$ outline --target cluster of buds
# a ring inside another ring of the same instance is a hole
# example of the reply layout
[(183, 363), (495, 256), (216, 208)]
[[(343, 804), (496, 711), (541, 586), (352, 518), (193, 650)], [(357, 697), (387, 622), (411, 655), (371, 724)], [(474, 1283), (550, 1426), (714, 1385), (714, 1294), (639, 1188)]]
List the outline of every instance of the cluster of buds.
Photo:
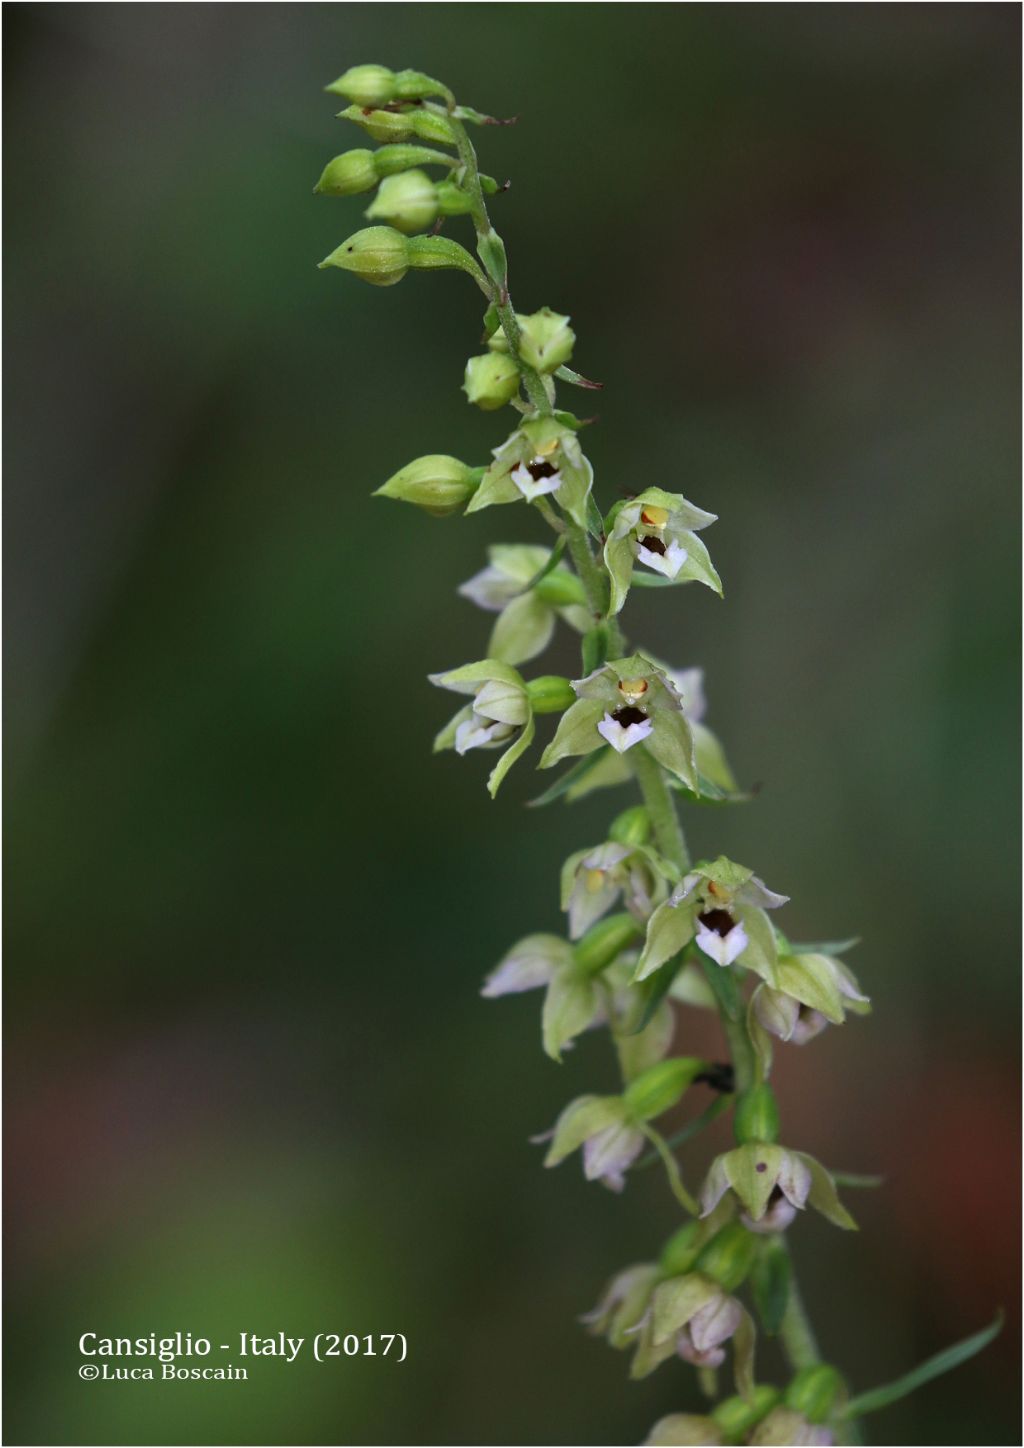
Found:
[[(672, 488), (649, 487), (601, 514), (580, 436), (584, 423), (556, 403), (556, 383), (594, 387), (568, 366), (576, 340), (567, 315), (547, 307), (521, 314), (510, 304), (506, 251), (488, 215), (487, 198), (502, 188), (479, 171), (467, 128), (492, 119), (457, 103), (447, 87), (417, 72), (370, 65), (351, 68), (327, 89), (350, 102), (341, 114), (382, 145), (338, 155), (324, 168), (316, 192), (343, 198), (377, 190), (365, 215), (374, 224), (350, 236), (322, 263), (389, 286), (414, 269), (455, 268), (469, 273), (485, 295), (484, 350), (465, 365), (464, 390), (485, 412), (513, 406), (517, 423), (484, 463), (466, 463), (447, 453), (428, 454), (402, 466), (376, 492), (440, 517), (467, 516), (494, 505), (522, 504), (551, 529), (550, 546), (499, 543), (459, 593), (495, 617), (484, 659), (429, 675), (434, 685), (462, 696), (462, 706), (436, 736), (436, 750), (499, 752), (487, 784), (492, 796), (533, 743), (546, 714), (557, 718), (536, 765), (564, 770), (536, 805), (636, 781), (643, 801), (617, 813), (600, 838), (573, 851), (562, 868), (560, 902), (567, 928), (530, 934), (514, 945), (485, 980), (486, 998), (542, 990), (541, 1035), (544, 1053), (559, 1063), (583, 1032), (608, 1029), (621, 1078), (619, 1089), (575, 1096), (546, 1137), (550, 1167), (580, 1151), (585, 1177), (620, 1193), (637, 1169), (660, 1160), (687, 1219), (656, 1260), (617, 1272), (587, 1324), (615, 1348), (633, 1350), (633, 1376), (644, 1376), (672, 1358), (695, 1366), (704, 1392), (717, 1396), (715, 1374), (731, 1352), (736, 1392), (702, 1414), (679, 1413), (660, 1420), (646, 1440), (652, 1444), (828, 1444), (846, 1392), (835, 1369), (812, 1360), (783, 1236), (809, 1206), (841, 1229), (854, 1227), (829, 1170), (804, 1151), (780, 1143), (779, 1110), (769, 1080), (775, 1041), (802, 1046), (870, 1005), (841, 956), (854, 942), (807, 946), (792, 943), (774, 922), (789, 898), (768, 888), (753, 870), (722, 856), (691, 862), (677, 816), (676, 799), (724, 804), (743, 800), (719, 742), (706, 723), (701, 670), (677, 670), (624, 640), (620, 616), (634, 584), (699, 582), (720, 595), (722, 584), (700, 535), (717, 519)], [(654, 1124), (692, 1099), (708, 1087), (715, 1099), (679, 1133), (690, 1140), (721, 1110), (733, 1108), (735, 1146), (711, 1159), (696, 1197), (687, 1191), (673, 1145)], [(673, 1052), (684, 1009), (718, 1010), (733, 1059), (719, 1063)], [(520, 672), (547, 648), (561, 623), (582, 642), (579, 678)], [(782, 1388), (756, 1381), (755, 1318), (769, 1334), (781, 1333), (794, 1372)], [(463, 216), (474, 226), (477, 257), (439, 232), (445, 220)]]

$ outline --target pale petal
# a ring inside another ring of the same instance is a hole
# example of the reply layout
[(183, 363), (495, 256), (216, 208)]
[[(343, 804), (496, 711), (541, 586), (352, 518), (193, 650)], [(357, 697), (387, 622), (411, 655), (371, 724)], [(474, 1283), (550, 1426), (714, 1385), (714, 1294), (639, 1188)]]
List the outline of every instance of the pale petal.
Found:
[(514, 727), (504, 723), (485, 719), (474, 713), (471, 718), (463, 721), (456, 730), (454, 746), (457, 752), (462, 755), (475, 748), (495, 748), (508, 739), (515, 731)]
[(579, 939), (615, 902), (620, 892), (620, 886), (606, 876), (602, 885), (597, 889), (591, 889), (588, 885), (585, 871), (581, 871), (572, 890), (568, 910), (570, 933), (571, 939)]
[(793, 1036), (799, 1016), (799, 1002), (793, 997), (763, 984), (756, 991), (753, 997), (753, 1007), (756, 1018), (765, 1030), (784, 1041), (789, 1041)]
[(698, 931), (696, 937), (696, 944), (719, 965), (724, 967), (732, 964), (747, 946), (749, 940), (742, 924), (738, 922), (730, 929), (724, 937), (709, 929), (698, 920)]
[(771, 1204), (763, 1216), (757, 1222), (746, 1213), (742, 1213), (740, 1220), (749, 1231), (760, 1234), (784, 1232), (796, 1217), (797, 1208), (781, 1194), (778, 1199)]
[(529, 502), (540, 496), (556, 492), (560, 486), (562, 481), (561, 474), (556, 471), (550, 476), (535, 480), (530, 473), (526, 464), (521, 464), (511, 472), (511, 480), (525, 499)]
[(606, 712), (601, 722), (597, 724), (598, 733), (619, 753), (623, 753), (650, 735), (653, 729), (652, 723), (648, 718), (625, 727)]
[(497, 567), (492, 565), (484, 568), (456, 589), (459, 595), (468, 599), (480, 608), (490, 611), (501, 611), (507, 603), (521, 591), (521, 585), (511, 579)]
[(584, 1170), (587, 1180), (603, 1179), (614, 1190), (620, 1191), (624, 1183), (623, 1174), (641, 1152), (645, 1144), (645, 1138), (638, 1130), (622, 1122), (617, 1122), (599, 1131), (587, 1139), (583, 1146)]
[(671, 580), (676, 578), (688, 558), (687, 550), (674, 540), (668, 544), (664, 554), (647, 549), (640, 541), (637, 546), (637, 559), (646, 566)]
[(797, 1018), (790, 1038), (795, 1045), (803, 1045), (814, 1039), (824, 1031), (830, 1024), (826, 1017), (819, 1012), (805, 1007), (798, 1011)]
[(735, 1298), (722, 1293), (700, 1308), (690, 1321), (688, 1326), (694, 1345), (699, 1352), (705, 1352), (717, 1346), (732, 1336), (741, 1320), (742, 1308)]
[(731, 1186), (726, 1169), (724, 1157), (720, 1156), (714, 1160), (702, 1187), (700, 1195), (700, 1214), (702, 1218), (710, 1215)]
[(785, 1197), (795, 1207), (801, 1210), (805, 1207), (812, 1184), (811, 1172), (798, 1153), (784, 1150), (776, 1184)]

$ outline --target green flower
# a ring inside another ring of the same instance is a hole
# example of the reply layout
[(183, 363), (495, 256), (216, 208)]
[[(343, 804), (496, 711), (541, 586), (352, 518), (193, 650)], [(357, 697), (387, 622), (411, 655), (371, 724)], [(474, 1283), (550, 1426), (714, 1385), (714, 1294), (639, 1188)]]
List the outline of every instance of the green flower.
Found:
[(775, 971), (775, 985), (762, 984), (756, 989), (751, 1003), (753, 1015), (764, 1030), (784, 1041), (804, 1044), (818, 1035), (830, 1024), (842, 1024), (847, 1013), (865, 1014), (870, 1011), (870, 1001), (860, 990), (854, 975), (844, 963), (830, 955), (814, 953), (785, 954), (779, 956)]
[(593, 482), (593, 471), (581, 448), (575, 431), (551, 417), (541, 417), (525, 423), (494, 451), (494, 460), (467, 512), (473, 512), (488, 506), (524, 501), (531, 502), (543, 496), (552, 496), (563, 511), (581, 526), (586, 522), (586, 506)]
[(612, 611), (618, 613), (624, 605), (633, 575), (634, 565), (638, 561), (671, 582), (699, 581), (722, 594), (721, 581), (711, 562), (706, 548), (695, 533), (716, 521), (716, 516), (691, 504), (681, 495), (666, 492), (658, 488), (649, 488), (618, 509), (604, 548), (604, 557), (612, 582)]
[(777, 954), (776, 935), (765, 911), (785, 904), (789, 898), (771, 891), (747, 868), (722, 857), (712, 862), (699, 862), (650, 918), (644, 950), (637, 969), (637, 981), (643, 980), (693, 940), (705, 955), (724, 968), (736, 961), (754, 971), (774, 986)]
[(576, 575), (560, 564), (546, 572), (552, 551), (538, 546), (496, 544), (488, 549), (488, 565), (459, 587), (458, 593), (483, 609), (499, 613), (488, 646), (488, 656), (513, 664), (522, 663), (540, 654), (549, 644), (558, 617), (582, 634), (590, 625), (583, 587)]
[(578, 700), (567, 710), (540, 761), (540, 768), (550, 767), (567, 756), (589, 754), (606, 743), (621, 755), (642, 742), (656, 761), (689, 788), (697, 789), (693, 736), (679, 696), (666, 674), (641, 653), (604, 665), (585, 678), (572, 683)]
[(824, 1167), (808, 1154), (788, 1150), (775, 1143), (749, 1142), (715, 1158), (700, 1193), (701, 1216), (708, 1216), (730, 1191), (744, 1208), (743, 1222), (753, 1231), (781, 1231), (792, 1221), (798, 1211), (810, 1205), (835, 1225), (845, 1229), (856, 1229), (856, 1225), (839, 1200), (832, 1177)]
[(639, 921), (645, 925), (654, 908), (667, 893), (666, 881), (679, 877), (675, 868), (646, 844), (627, 844), (612, 839), (595, 847), (574, 852), (565, 862), (561, 876), (561, 909), (568, 912), (570, 938), (577, 939), (621, 898), (627, 909)]
[(429, 675), (430, 683), (472, 697), (472, 702), (461, 709), (435, 738), (434, 752), (452, 748), (461, 755), (478, 748), (494, 749), (509, 745), (488, 778), (488, 790), (493, 798), (508, 771), (529, 745), (535, 734), (533, 711), (526, 683), (514, 668), (498, 660), (488, 659), (450, 671)]

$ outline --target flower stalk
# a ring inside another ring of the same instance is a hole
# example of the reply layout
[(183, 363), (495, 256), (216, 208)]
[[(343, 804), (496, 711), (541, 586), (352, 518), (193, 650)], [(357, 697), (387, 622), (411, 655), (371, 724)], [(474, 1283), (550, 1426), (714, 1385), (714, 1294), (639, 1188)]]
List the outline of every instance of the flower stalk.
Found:
[[(564, 771), (535, 806), (635, 783), (641, 802), (615, 812), (602, 842), (585, 844), (562, 867), (560, 895), (566, 930), (529, 934), (514, 944), (484, 982), (484, 997), (540, 991), (543, 1052), (557, 1063), (584, 1032), (608, 1029), (621, 1079), (616, 1093), (577, 1095), (546, 1134), (548, 1167), (579, 1153), (587, 1179), (622, 1192), (636, 1168), (659, 1161), (681, 1222), (653, 1261), (618, 1271), (588, 1322), (617, 1349), (632, 1348), (634, 1377), (680, 1360), (714, 1407), (670, 1415), (652, 1428), (648, 1443), (827, 1443), (856, 1440), (845, 1383), (822, 1355), (796, 1280), (788, 1237), (808, 1208), (843, 1230), (855, 1227), (827, 1167), (786, 1143), (770, 1079), (775, 1041), (797, 1049), (871, 1005), (841, 955), (853, 942), (807, 947), (789, 940), (773, 917), (788, 902), (745, 866), (723, 857), (693, 860), (676, 805), (692, 801), (733, 807), (751, 797), (738, 788), (721, 744), (705, 723), (702, 670), (676, 667), (626, 643), (619, 618), (635, 586), (700, 584), (721, 595), (722, 583), (700, 534), (717, 520), (680, 493), (653, 486), (600, 512), (580, 435), (586, 425), (557, 405), (556, 383), (595, 387), (568, 365), (576, 340), (569, 318), (547, 307), (522, 315), (511, 304), (505, 245), (491, 221), (487, 199), (502, 190), (480, 171), (468, 127), (496, 123), (458, 101), (449, 87), (416, 71), (354, 66), (326, 89), (351, 103), (340, 115), (384, 144), (335, 157), (322, 172), (316, 193), (344, 198), (379, 189), (366, 215), (377, 224), (349, 236), (322, 264), (389, 287), (416, 270), (454, 269), (470, 275), (485, 297), (486, 353), (468, 360), (463, 388), (469, 401), (488, 412), (513, 408), (517, 423), (486, 462), (433, 453), (399, 467), (376, 492), (439, 517), (469, 516), (485, 507), (515, 505), (532, 510), (555, 535), (555, 547), (500, 543), (459, 593), (497, 615), (484, 658), (430, 675), (433, 684), (460, 697), (460, 707), (435, 738), (436, 751), (496, 751), (487, 786), (493, 796), (551, 716), (555, 727), (536, 763)], [(677, 1151), (731, 1108), (736, 1146), (705, 1163), (700, 1191), (687, 1189)], [(729, 1050), (727, 1063), (674, 1054), (690, 1010), (716, 1011)], [(561, 623), (581, 635), (580, 678), (523, 673)], [(782, 1385), (757, 1380), (756, 1325), (781, 1340), (792, 1376)], [(992, 1334), (980, 1334), (892, 1387), (897, 1395), (984, 1346)], [(477, 258), (440, 232), (447, 220), (471, 220)], [(695, 1100), (687, 1125), (667, 1135), (663, 1117)], [(895, 1399), (882, 1388), (853, 1401), (865, 1412)], [(722, 1367), (731, 1356), (733, 1394), (716, 1403)], [(423, 167), (448, 168), (438, 182)]]

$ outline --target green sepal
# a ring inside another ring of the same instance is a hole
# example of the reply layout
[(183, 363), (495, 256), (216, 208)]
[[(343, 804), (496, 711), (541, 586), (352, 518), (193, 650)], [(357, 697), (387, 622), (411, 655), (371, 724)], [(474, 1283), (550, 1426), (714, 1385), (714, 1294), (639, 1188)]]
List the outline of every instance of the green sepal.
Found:
[(544, 651), (552, 638), (555, 627), (555, 613), (535, 592), (526, 592), (511, 600), (501, 611), (494, 625), (488, 644), (488, 655), (515, 664), (526, 662)]
[(560, 1062), (563, 1048), (591, 1025), (598, 1006), (597, 988), (592, 977), (585, 971), (574, 965), (557, 970), (548, 986), (542, 1010), (542, 1039), (544, 1052), (556, 1062)]
[(551, 767), (565, 757), (590, 753), (602, 747), (604, 742), (596, 727), (604, 713), (604, 705), (599, 700), (579, 699), (562, 716), (554, 737), (541, 756), (538, 767), (542, 769)]
[(856, 1222), (842, 1204), (830, 1173), (816, 1159), (805, 1153), (795, 1153), (808, 1169), (811, 1176), (811, 1187), (808, 1196), (808, 1204), (816, 1210), (835, 1226), (845, 1230), (858, 1230)]
[(667, 962), (677, 956), (695, 935), (694, 912), (684, 903), (679, 906), (674, 906), (665, 901), (655, 909), (648, 921), (645, 945), (633, 977), (633, 984), (638, 984), (654, 974)]
[(628, 1034), (637, 1034), (645, 1028), (662, 1002), (666, 997), (684, 962), (686, 952), (681, 952), (666, 962), (642, 981), (636, 989), (642, 1005), (637, 1024)]
[(487, 787), (490, 797), (494, 798), (508, 771), (530, 745), (535, 735), (535, 721), (531, 713), (520, 734), (500, 758), (488, 778)]
[(755, 1400), (755, 1363), (756, 1327), (750, 1313), (743, 1307), (741, 1319), (732, 1339), (732, 1347), (734, 1382), (737, 1392), (744, 1401), (752, 1404)]
[(652, 732), (641, 746), (671, 775), (692, 789), (696, 789), (697, 777), (694, 762), (693, 739), (688, 723), (683, 713), (674, 710), (656, 709), (651, 713)]
[(674, 1338), (700, 1310), (721, 1293), (718, 1283), (691, 1271), (681, 1276), (670, 1278), (659, 1285), (652, 1298), (652, 1337), (654, 1345), (658, 1346)]
[(561, 1113), (544, 1163), (546, 1167), (557, 1165), (582, 1146), (588, 1137), (612, 1125), (623, 1122), (627, 1116), (620, 1097), (588, 1095), (576, 1099)]

